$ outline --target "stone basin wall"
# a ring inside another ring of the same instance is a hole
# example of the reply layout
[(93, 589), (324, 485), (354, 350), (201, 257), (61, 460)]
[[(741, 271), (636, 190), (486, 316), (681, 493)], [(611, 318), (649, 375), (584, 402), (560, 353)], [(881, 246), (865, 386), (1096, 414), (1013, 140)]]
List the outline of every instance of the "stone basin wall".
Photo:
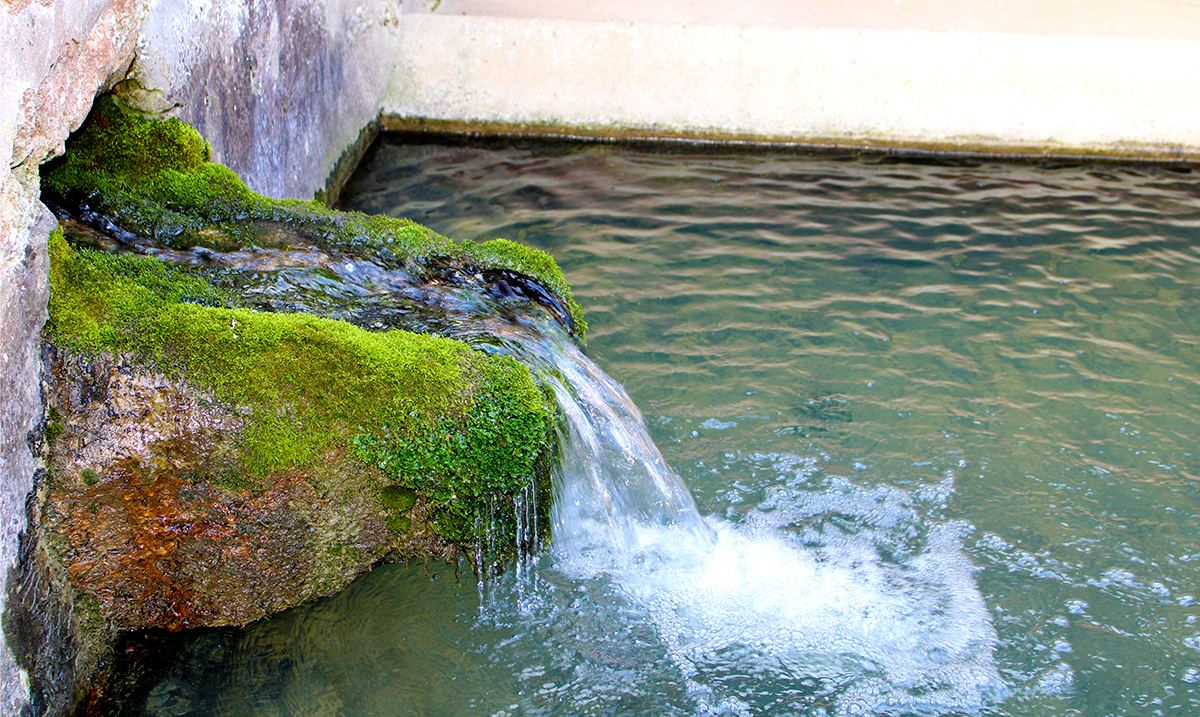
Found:
[[(7, 0), (0, 11), (0, 153), (8, 153), (0, 168), (0, 521), (0, 562), (5, 567), (6, 589), (0, 593), (0, 610), (12, 600), (48, 599), (45, 582), (20, 583), (17, 565), (22, 533), (28, 535), (27, 506), (43, 463), (45, 416), (39, 334), (47, 315), (47, 239), (57, 222), (39, 200), (38, 166), (63, 152), (65, 139), (83, 123), (98, 92), (115, 88), (142, 110), (178, 116), (199, 129), (212, 146), (214, 158), (242, 176), (253, 190), (272, 197), (310, 197), (324, 193), (332, 174), (353, 164), (355, 148), (368, 138), (392, 71), (391, 53), (382, 50), (396, 41), (399, 21), (395, 4), (386, 0), (237, 0), (214, 3), (190, 0)], [(61, 683), (76, 678), (76, 656), (50, 637), (65, 630), (62, 606), (47, 605), (43, 622), (25, 628), (43, 632), (41, 646), (0, 644), (0, 715), (66, 714), (78, 698), (78, 685), (60, 684), (53, 693), (31, 691), (41, 677)], [(14, 650), (37, 650), (48, 674), (31, 676), (19, 669)], [(35, 558), (36, 546), (26, 542), (26, 558)]]

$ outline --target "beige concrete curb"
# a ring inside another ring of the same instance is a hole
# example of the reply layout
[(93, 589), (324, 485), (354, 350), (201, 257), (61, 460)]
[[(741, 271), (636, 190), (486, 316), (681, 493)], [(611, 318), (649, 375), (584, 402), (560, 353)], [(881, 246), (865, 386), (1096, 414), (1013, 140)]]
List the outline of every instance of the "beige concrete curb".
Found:
[(382, 107), (387, 127), (452, 123), (495, 131), (607, 137), (654, 136), (957, 152), (1032, 155), (1088, 155), (1200, 161), (1200, 41), (1176, 39), (781, 26), (766, 26), (409, 13), (402, 14), (397, 73)]

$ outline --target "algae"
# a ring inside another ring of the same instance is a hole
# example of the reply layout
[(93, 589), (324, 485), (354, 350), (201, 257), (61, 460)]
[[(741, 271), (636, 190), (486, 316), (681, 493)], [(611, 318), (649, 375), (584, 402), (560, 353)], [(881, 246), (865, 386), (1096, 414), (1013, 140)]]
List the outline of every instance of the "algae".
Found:
[(406, 219), (333, 211), (317, 201), (271, 199), (253, 192), (230, 169), (210, 161), (211, 149), (195, 129), (177, 119), (150, 120), (125, 107), (114, 95), (100, 96), (84, 126), (68, 140), (66, 154), (43, 167), (43, 188), (55, 202), (79, 208), (129, 243), (140, 236), (176, 249), (199, 247), (221, 250), (253, 244), (264, 239), (252, 229), (255, 222), (286, 222), (297, 233), (330, 246), (371, 247), (389, 251), (419, 274), (433, 275), (448, 265), (469, 273), (505, 268), (528, 276), (545, 286), (566, 309), (570, 319), (568, 328), (582, 341), (587, 325), (560, 269), (546, 253), (505, 240), (456, 244), (449, 239)]

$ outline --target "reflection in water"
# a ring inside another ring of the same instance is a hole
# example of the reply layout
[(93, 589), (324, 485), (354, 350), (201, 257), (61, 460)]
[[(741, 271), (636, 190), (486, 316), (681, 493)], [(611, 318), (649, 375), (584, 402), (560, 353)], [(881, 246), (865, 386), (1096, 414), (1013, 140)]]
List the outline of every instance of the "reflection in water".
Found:
[(479, 590), (441, 566), (383, 567), (336, 598), (279, 616), (245, 631), (203, 632), (150, 697), (143, 714), (265, 715), (888, 714), (1192, 714), (1200, 712), (1200, 553), (1196, 437), (1200, 435), (1200, 245), (1200, 190), (1185, 172), (1119, 168), (940, 165), (799, 157), (641, 154), (600, 147), (472, 147), (384, 144), (347, 194), (355, 209), (403, 214), (457, 239), (512, 238), (549, 250), (562, 265), (590, 319), (589, 355), (630, 391), (664, 460), (689, 486), (714, 543), (675, 540), (667, 519), (654, 518), (646, 530), (615, 529), (595, 510), (564, 525), (599, 527), (574, 543), (566, 533), (521, 577), (510, 574)]

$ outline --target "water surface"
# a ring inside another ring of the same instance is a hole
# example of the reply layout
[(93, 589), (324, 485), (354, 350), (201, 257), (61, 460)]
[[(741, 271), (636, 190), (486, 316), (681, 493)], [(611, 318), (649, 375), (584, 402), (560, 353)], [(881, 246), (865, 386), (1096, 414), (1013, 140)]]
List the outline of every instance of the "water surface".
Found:
[(509, 238), (547, 250), (561, 264), (590, 323), (587, 354), (631, 393), (669, 465), (682, 477), (719, 540), (720, 560), (700, 566), (647, 566), (645, 582), (622, 570), (579, 572), (549, 553), (521, 580), (511, 574), (481, 589), (445, 565), (380, 568), (340, 596), (239, 631), (201, 633), (150, 698), (144, 714), (265, 715), (573, 715), (770, 714), (1192, 715), (1200, 713), (1200, 490), (1197, 439), (1200, 435), (1200, 186), (1191, 172), (1154, 168), (920, 162), (775, 154), (655, 153), (601, 146), (413, 144), (395, 140), (382, 143), (346, 190), (346, 208), (409, 217), (456, 239)]

